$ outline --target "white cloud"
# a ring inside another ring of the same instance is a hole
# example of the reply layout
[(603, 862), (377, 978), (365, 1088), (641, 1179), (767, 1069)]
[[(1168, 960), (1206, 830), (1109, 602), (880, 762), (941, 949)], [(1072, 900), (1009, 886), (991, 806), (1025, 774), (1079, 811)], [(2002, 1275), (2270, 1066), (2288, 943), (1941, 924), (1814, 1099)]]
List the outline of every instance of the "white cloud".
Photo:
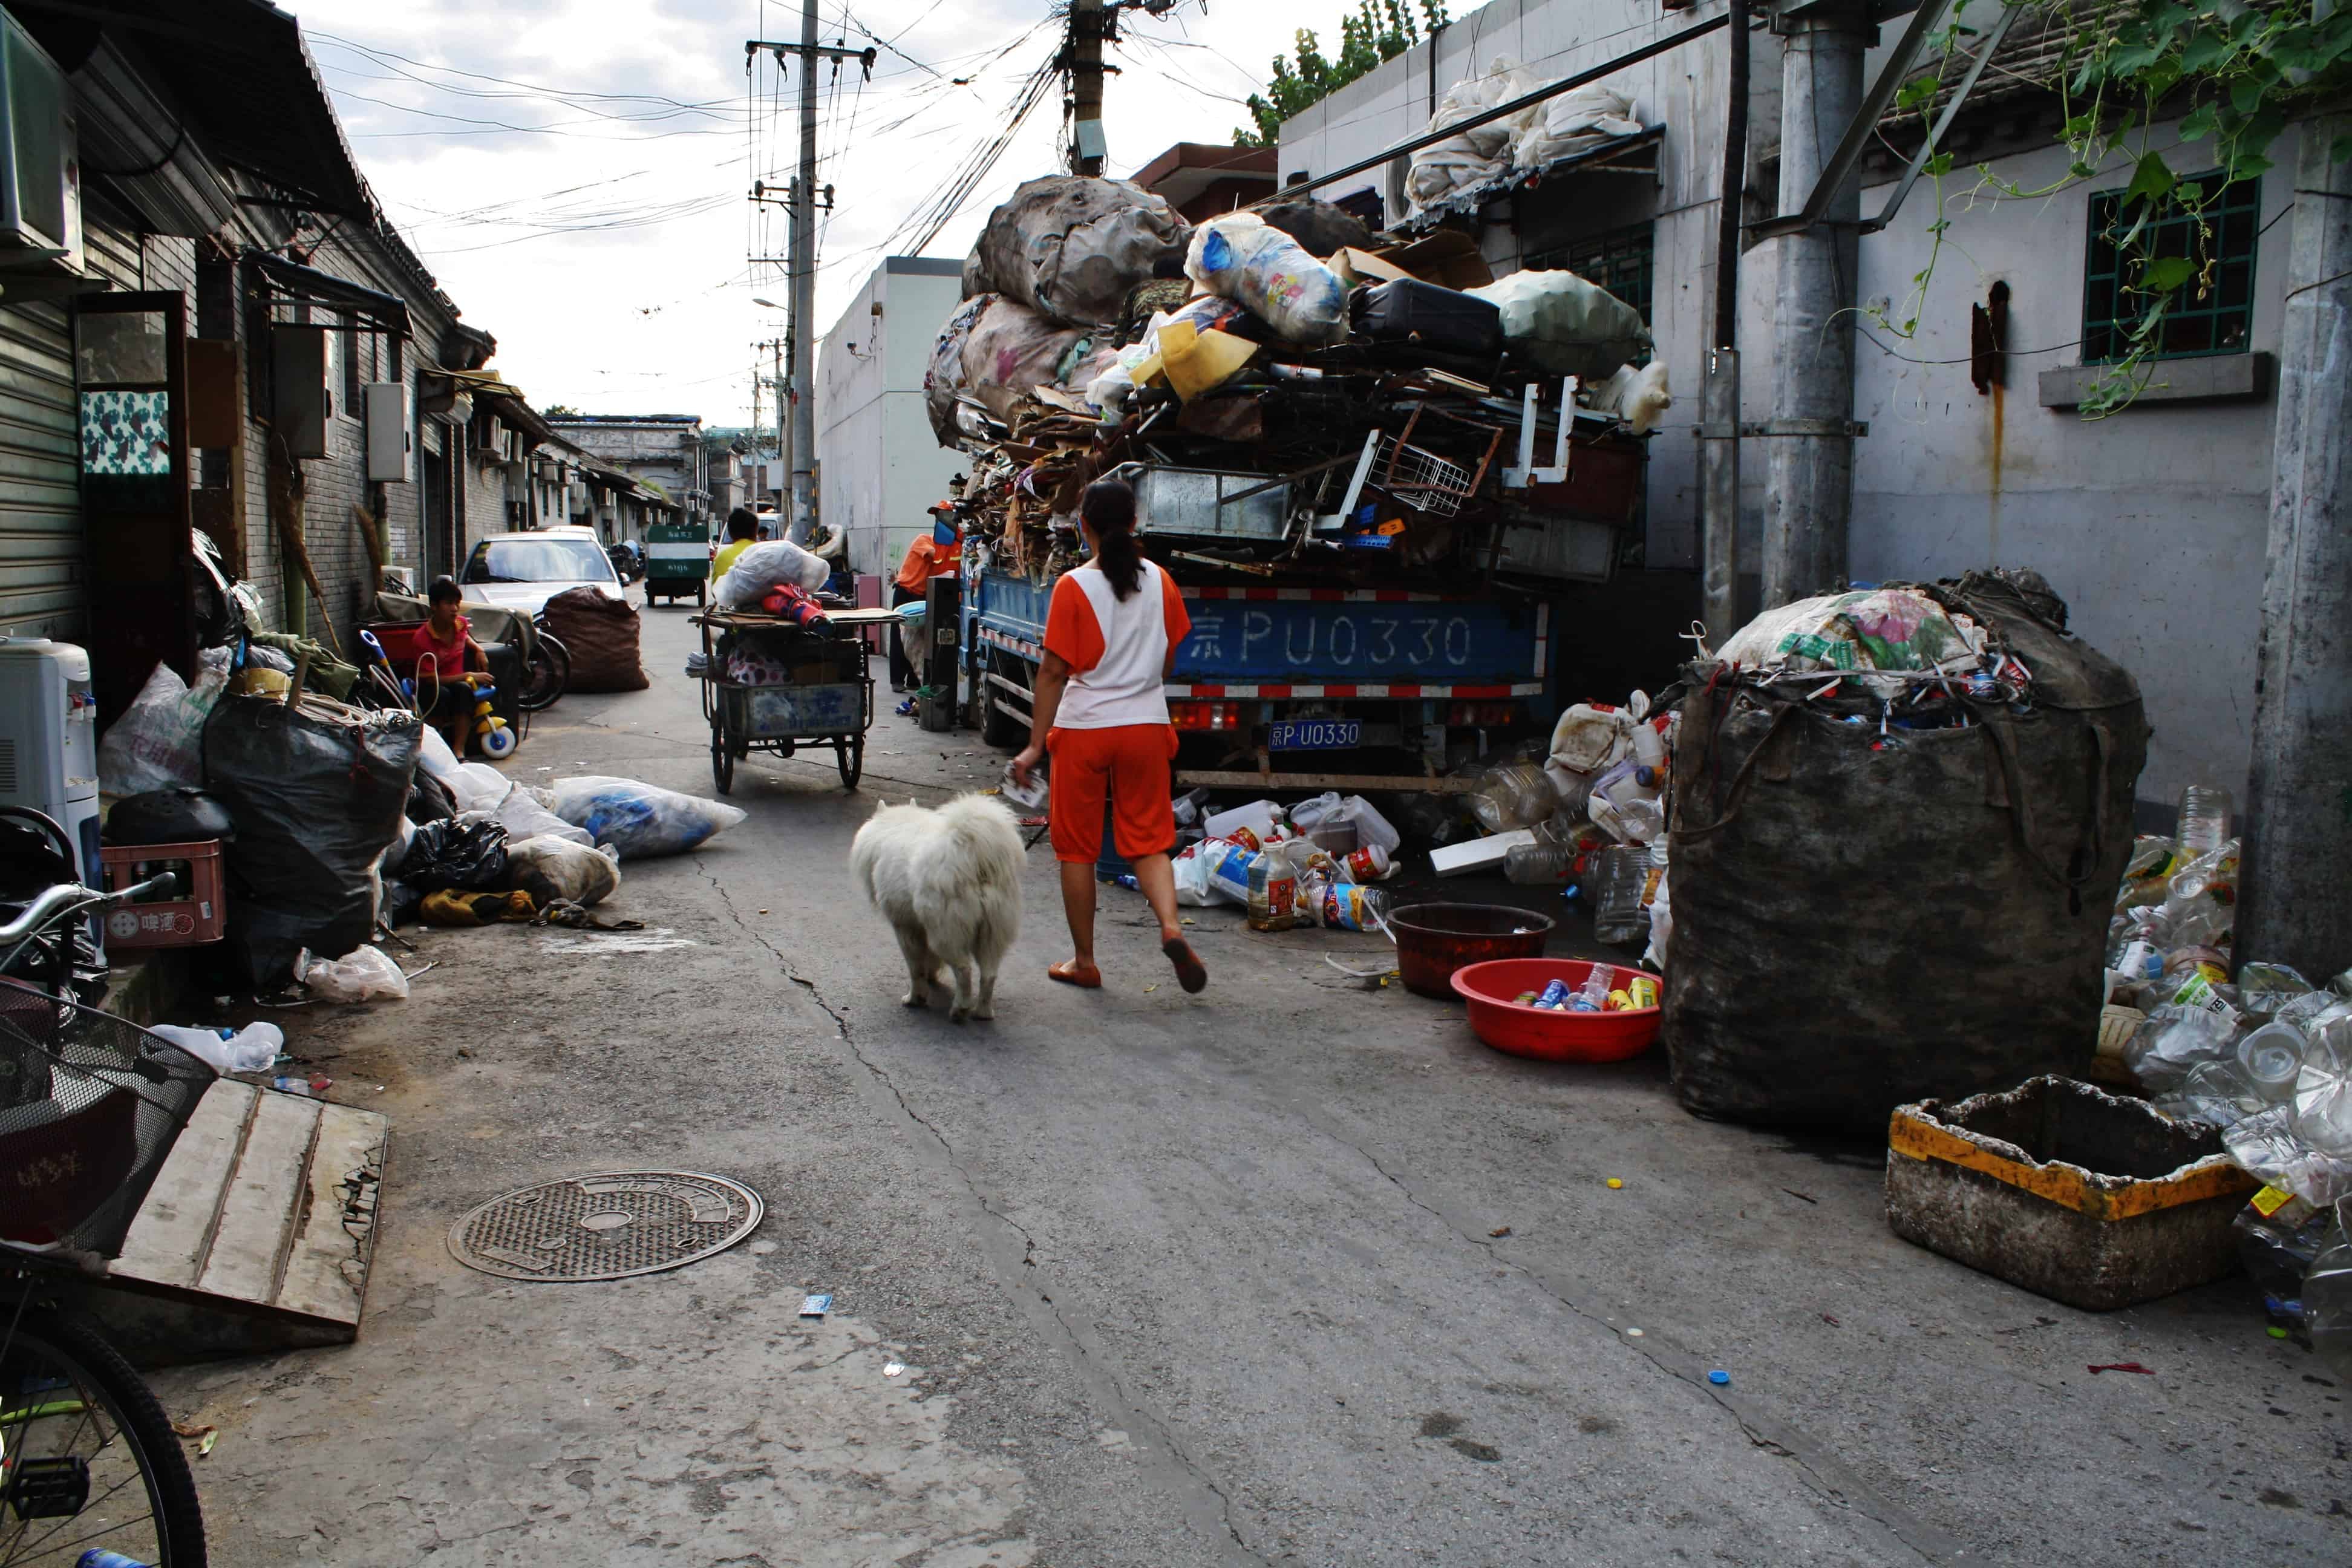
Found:
[[(746, 268), (746, 254), (782, 255), (787, 222), (781, 207), (753, 212), (745, 197), (754, 179), (779, 185), (792, 177), (797, 88), (763, 58), (747, 94), (743, 44), (748, 37), (798, 38), (799, 6), (776, 0), (549, 0), (488, 7), (448, 0), (311, 0), (298, 11), (365, 174), (387, 210), (473, 324), (499, 337), (499, 366), (536, 401), (605, 412), (685, 412), (730, 425), (749, 418), (754, 341), (782, 334), (782, 320), (751, 300), (785, 298), (781, 267)], [(819, 181), (835, 185), (837, 204), (823, 234), (817, 318), (822, 331), (871, 269), (884, 242), (971, 148), (996, 134), (1019, 84), (1056, 46), (1046, 0), (821, 0), (821, 37), (865, 47), (864, 26), (891, 41), (866, 85), (853, 64), (821, 78)], [(1188, 0), (1166, 17), (1128, 16), (1105, 98), (1111, 169), (1129, 173), (1175, 141), (1221, 142), (1247, 117), (1239, 100), (1261, 85), (1269, 58), (1306, 26), (1336, 51), (1340, 0)], [(1060, 167), (1061, 93), (1056, 86), (929, 254), (961, 257), (991, 206), (1022, 179)]]

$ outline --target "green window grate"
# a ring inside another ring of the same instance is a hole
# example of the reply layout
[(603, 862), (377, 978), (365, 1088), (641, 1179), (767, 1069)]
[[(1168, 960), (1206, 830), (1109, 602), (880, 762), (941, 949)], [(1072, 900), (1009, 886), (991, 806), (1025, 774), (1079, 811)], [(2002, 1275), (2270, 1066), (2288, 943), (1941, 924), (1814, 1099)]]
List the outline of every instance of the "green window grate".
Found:
[[(2150, 219), (2147, 235), (2148, 258), (2182, 257), (2210, 268), (2211, 286), (2200, 295), (2196, 279), (2173, 292), (2150, 357), (2175, 358), (2245, 353), (2249, 347), (2260, 202), (2259, 181), (2242, 180), (2222, 187), (2201, 215), (2190, 214), (2167, 195), (2162, 211)], [(2093, 195), (2085, 266), (2083, 363), (2106, 363), (2122, 357), (2147, 302), (2125, 288), (2136, 274), (2135, 260), (2116, 244), (2137, 220), (2144, 197), (2126, 203), (2120, 190)], [(2183, 181), (2211, 191), (2222, 177), (2216, 170)]]

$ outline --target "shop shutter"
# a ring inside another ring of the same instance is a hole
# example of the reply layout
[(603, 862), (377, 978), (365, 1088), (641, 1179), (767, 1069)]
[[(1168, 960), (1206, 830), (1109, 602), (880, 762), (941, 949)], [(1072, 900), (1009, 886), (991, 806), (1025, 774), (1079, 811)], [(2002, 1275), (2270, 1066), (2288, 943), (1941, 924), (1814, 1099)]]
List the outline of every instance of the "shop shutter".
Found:
[(52, 637), (73, 641), (87, 637), (88, 582), (79, 496), (78, 422), (69, 319), (59, 306), (0, 307), (0, 636)]

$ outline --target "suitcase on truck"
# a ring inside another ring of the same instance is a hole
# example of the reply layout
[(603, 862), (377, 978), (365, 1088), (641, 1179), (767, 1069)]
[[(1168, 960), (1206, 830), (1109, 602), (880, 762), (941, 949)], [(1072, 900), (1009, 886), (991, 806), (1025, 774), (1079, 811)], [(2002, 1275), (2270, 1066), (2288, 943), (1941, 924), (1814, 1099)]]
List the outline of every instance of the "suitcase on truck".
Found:
[(1488, 300), (1417, 279), (1401, 279), (1357, 290), (1350, 298), (1351, 328), (1358, 338), (1381, 343), (1412, 342), (1432, 350), (1488, 360), (1502, 354), (1504, 341), (1498, 308)]

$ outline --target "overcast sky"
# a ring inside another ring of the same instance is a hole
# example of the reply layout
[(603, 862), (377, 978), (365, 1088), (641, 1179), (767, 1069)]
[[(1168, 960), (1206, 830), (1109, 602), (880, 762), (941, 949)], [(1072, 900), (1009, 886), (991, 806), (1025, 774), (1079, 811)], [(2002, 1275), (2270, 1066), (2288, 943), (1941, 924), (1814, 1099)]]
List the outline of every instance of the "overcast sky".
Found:
[[(565, 404), (595, 413), (689, 413), (723, 425), (749, 419), (755, 342), (782, 335), (782, 317), (754, 305), (755, 295), (784, 302), (782, 268), (747, 264), (746, 256), (782, 256), (788, 224), (781, 207), (754, 210), (745, 198), (753, 181), (788, 182), (794, 156), (797, 79), (782, 81), (766, 56), (747, 81), (743, 44), (750, 37), (797, 40), (799, 6), (762, 0), (279, 0), (298, 15), (376, 195), (471, 323), (498, 337), (497, 366), (538, 405)], [(859, 47), (885, 39), (872, 83), (860, 85), (856, 64), (821, 77), (819, 181), (835, 185), (837, 205), (822, 233), (817, 318), (824, 331), (885, 252), (903, 253), (911, 237), (898, 232), (973, 150), (999, 133), (1021, 84), (1057, 47), (1047, 0), (820, 0), (821, 37)], [(1110, 171), (1128, 174), (1175, 141), (1223, 142), (1247, 117), (1241, 104), (1298, 27), (1315, 27), (1335, 52), (1343, 0), (1183, 0), (1165, 17), (1128, 17), (1106, 92)], [(925, 254), (961, 257), (992, 205), (1022, 179), (1059, 167), (1061, 93), (1057, 85), (1037, 107), (1002, 160)]]

